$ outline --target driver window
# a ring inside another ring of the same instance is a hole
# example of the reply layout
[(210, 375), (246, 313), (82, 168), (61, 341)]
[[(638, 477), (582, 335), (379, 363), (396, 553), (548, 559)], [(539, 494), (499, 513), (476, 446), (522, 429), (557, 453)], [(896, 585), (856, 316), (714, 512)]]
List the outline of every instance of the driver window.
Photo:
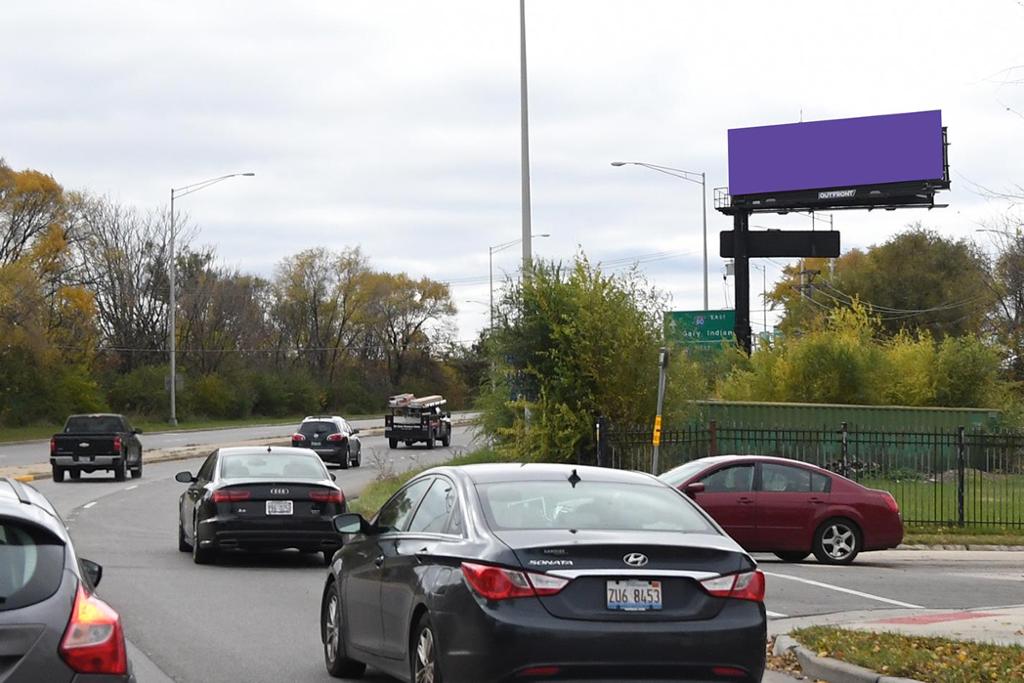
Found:
[(409, 485), (397, 494), (384, 505), (377, 516), (376, 522), (379, 527), (387, 527), (390, 531), (402, 531), (406, 530), (411, 517), (423, 495), (434, 480), (431, 476), (417, 481)]
[(213, 472), (215, 467), (217, 452), (215, 451), (209, 455), (197, 474), (197, 480), (202, 481), (211, 481), (213, 477)]
[(705, 493), (729, 493), (752, 492), (754, 466), (751, 464), (726, 467), (718, 470), (700, 480), (705, 486)]

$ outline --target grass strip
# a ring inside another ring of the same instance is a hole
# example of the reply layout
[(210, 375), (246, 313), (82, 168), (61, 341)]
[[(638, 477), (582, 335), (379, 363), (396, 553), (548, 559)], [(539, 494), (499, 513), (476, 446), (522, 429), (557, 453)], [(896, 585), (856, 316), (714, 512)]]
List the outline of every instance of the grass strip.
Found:
[[(380, 508), (399, 488), (416, 475), (434, 466), (415, 469), (399, 474), (380, 479), (368, 485), (350, 506), (350, 511), (359, 513), (368, 518), (375, 514)], [(503, 462), (502, 458), (494, 449), (483, 448), (452, 459), (443, 465), (452, 466), (497, 462)]]
[(925, 683), (966, 683), (1024, 681), (1024, 648), (1017, 646), (1006, 646), (931, 637), (919, 637), (889, 632), (880, 633), (829, 627), (811, 627), (794, 631), (791, 635), (805, 647), (820, 656), (829, 657), (867, 668), (883, 675), (916, 679)]

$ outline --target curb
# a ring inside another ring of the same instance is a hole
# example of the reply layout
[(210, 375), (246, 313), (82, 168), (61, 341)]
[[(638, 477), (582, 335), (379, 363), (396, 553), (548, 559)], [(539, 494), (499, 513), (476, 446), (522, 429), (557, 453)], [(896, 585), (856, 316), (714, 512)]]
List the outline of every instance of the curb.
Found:
[(833, 683), (923, 683), (915, 679), (911, 679), (882, 675), (868, 669), (831, 658), (818, 656), (787, 635), (779, 635), (775, 641), (773, 653), (778, 656), (791, 651), (796, 657), (804, 674), (813, 679), (820, 679)]
[(896, 550), (912, 551), (932, 551), (953, 550), (966, 551), (964, 550), (983, 551), (1000, 551), (1019, 552), (1024, 551), (1024, 545), (977, 544), (974, 543), (970, 544), (938, 544), (934, 545), (918, 544), (902, 544), (897, 546)]

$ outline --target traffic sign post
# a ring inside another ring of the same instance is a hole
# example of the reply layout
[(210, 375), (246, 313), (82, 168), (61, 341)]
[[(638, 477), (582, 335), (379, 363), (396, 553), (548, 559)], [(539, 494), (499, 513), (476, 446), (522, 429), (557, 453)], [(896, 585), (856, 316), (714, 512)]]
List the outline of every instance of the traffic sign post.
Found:
[(659, 352), (659, 382), (657, 400), (657, 408), (654, 425), (652, 440), (653, 449), (652, 468), (652, 474), (656, 476), (659, 471), (659, 457), (662, 427), (662, 418), (668, 361), (669, 353), (667, 347), (662, 347)]

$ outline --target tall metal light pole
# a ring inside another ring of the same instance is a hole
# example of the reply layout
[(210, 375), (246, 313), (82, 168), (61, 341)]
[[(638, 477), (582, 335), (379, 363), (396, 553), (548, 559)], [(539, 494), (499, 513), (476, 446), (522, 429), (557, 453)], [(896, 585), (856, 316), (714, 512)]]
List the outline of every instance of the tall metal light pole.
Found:
[[(493, 284), (493, 254), (522, 242), (522, 238), (489, 247), (489, 287), (490, 315), (489, 330), (493, 330), (494, 319)], [(533, 234), (531, 237), (545, 238), (551, 236), (547, 232), (540, 234)]]
[(520, 79), (521, 101), (521, 153), (522, 207), (522, 267), (524, 280), (529, 277), (532, 264), (532, 245), (531, 236), (532, 228), (531, 209), (529, 155), (528, 113), (527, 61), (526, 50), (525, 0), (520, 0)]
[(707, 311), (709, 307), (708, 290), (708, 256), (707, 221), (706, 176), (705, 172), (696, 172), (642, 162), (631, 162), (615, 161), (610, 164), (617, 167), (628, 165), (640, 166), (700, 185), (702, 189), (703, 254), (703, 309)]
[(170, 372), (170, 412), (169, 423), (177, 426), (176, 407), (176, 263), (175, 244), (176, 230), (174, 208), (174, 199), (193, 193), (230, 178), (242, 176), (250, 177), (256, 175), (250, 172), (225, 175), (178, 188), (170, 188), (170, 227), (169, 292), (169, 313), (168, 336)]

